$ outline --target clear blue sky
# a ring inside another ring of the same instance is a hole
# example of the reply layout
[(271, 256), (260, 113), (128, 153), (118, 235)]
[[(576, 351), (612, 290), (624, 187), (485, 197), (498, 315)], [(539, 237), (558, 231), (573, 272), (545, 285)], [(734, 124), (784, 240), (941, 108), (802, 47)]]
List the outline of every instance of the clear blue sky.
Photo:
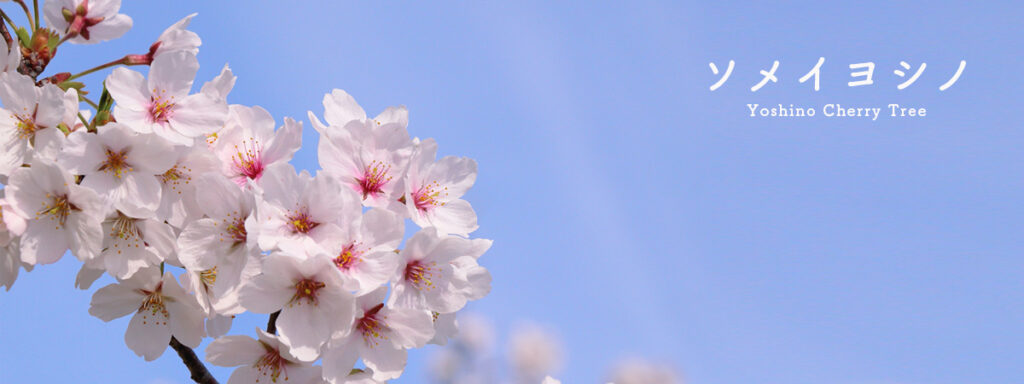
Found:
[[(480, 177), (468, 197), (478, 212), (481, 228), (474, 235), (496, 240), (482, 262), (495, 277), (492, 294), (469, 308), (495, 318), (500, 330), (527, 318), (559, 328), (568, 352), (563, 383), (599, 383), (609, 365), (624, 355), (642, 355), (676, 364), (693, 383), (876, 384), (1010, 383), (1024, 378), (1024, 136), (1020, 113), (1023, 6), (1018, 2), (688, 2), (640, 1), (620, 6), (597, 2), (446, 2), (430, 4), (349, 2), (125, 2), (123, 9), (136, 23), (126, 38), (87, 49), (70, 46), (52, 66), (73, 71), (135, 51), (142, 53), (165, 27), (193, 11), (201, 13), (192, 26), (203, 38), (199, 79), (209, 79), (228, 61), (240, 79), (228, 101), (265, 107), (277, 118), (304, 118), (307, 109), (321, 113), (321, 96), (334, 87), (347, 89), (371, 114), (397, 103), (410, 107), (412, 135), (437, 138), (441, 154), (467, 155), (479, 161)], [(144, 363), (122, 343), (128, 317), (106, 324), (86, 313), (91, 293), (72, 290), (78, 262), (66, 256), (62, 262), (21, 276), (12, 291), (0, 293), (0, 383), (187, 383), (187, 373), (171, 349), (155, 363)], [(820, 106), (826, 103), (879, 107), (895, 102), (928, 108), (921, 119), (768, 119), (748, 117), (746, 103)], [(893, 71), (901, 60), (929, 65), (917, 83), (899, 92)], [(874, 86), (850, 88), (848, 63), (876, 62)], [(315, 131), (307, 126), (296, 167), (316, 169)], [(708, 62), (725, 63), (738, 63), (729, 81), (714, 93)], [(753, 93), (748, 90), (775, 59), (781, 62), (778, 82)], [(819, 93), (795, 81), (826, 56)], [(421, 382), (426, 351), (413, 352), (409, 373), (398, 382)], [(961, 59), (969, 62), (959, 82), (943, 93), (936, 88), (952, 75)], [(249, 314), (232, 333), (249, 333), (266, 318)], [(224, 382), (229, 371), (213, 370)]]

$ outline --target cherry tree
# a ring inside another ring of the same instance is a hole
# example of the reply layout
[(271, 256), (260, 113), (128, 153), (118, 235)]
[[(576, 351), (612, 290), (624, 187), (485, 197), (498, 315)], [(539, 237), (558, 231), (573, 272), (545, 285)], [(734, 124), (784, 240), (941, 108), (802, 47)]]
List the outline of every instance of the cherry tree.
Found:
[[(310, 111), (308, 120), (321, 137), (318, 152), (322, 170), (298, 170), (289, 162), (301, 145), (303, 122), (284, 117), (281, 126), (271, 113), (259, 107), (231, 104), (228, 97), (237, 79), (228, 67), (197, 87), (201, 38), (188, 29), (194, 13), (169, 26), (146, 50), (73, 73), (54, 71), (48, 66), (64, 44), (94, 44), (119, 38), (132, 28), (132, 18), (120, 13), (120, 0), (51, 0), (47, 2), (15, 0), (0, 6), (0, 147), (0, 284), (10, 290), (21, 272), (58, 261), (68, 252), (83, 264), (74, 285), (87, 290), (105, 273), (117, 282), (95, 289), (88, 313), (103, 321), (130, 316), (124, 339), (127, 348), (148, 362), (162, 356), (170, 346), (180, 356), (196, 383), (218, 383), (204, 363), (236, 368), (227, 383), (285, 382), (312, 383), (378, 383), (401, 376), (409, 351), (429, 343), (443, 344), (455, 333), (454, 313), (490, 292), (491, 275), (478, 262), (492, 242), (470, 236), (478, 228), (476, 213), (464, 196), (476, 181), (477, 165), (473, 159), (450, 156), (437, 159), (437, 142), (410, 136), (406, 107), (391, 107), (371, 118), (346, 91), (335, 89), (324, 96), (322, 114)], [(267, 316), (267, 329), (231, 329), (236, 316)], [(79, 80), (83, 75), (113, 68), (102, 84), (87, 85)], [(202, 361), (194, 351), (206, 337), (212, 339)], [(19, 25), (7, 14), (24, 12), (26, 25)], [(148, 66), (145, 76), (131, 67)]]

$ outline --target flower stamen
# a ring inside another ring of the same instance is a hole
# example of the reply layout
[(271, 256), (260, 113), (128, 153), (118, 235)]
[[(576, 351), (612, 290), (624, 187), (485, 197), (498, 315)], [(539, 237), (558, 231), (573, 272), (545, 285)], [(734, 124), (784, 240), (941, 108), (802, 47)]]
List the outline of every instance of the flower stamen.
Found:
[(391, 165), (375, 160), (365, 167), (362, 177), (356, 179), (361, 189), (362, 195), (364, 200), (371, 195), (375, 196), (383, 192), (383, 187), (393, 179), (389, 173), (391, 169)]

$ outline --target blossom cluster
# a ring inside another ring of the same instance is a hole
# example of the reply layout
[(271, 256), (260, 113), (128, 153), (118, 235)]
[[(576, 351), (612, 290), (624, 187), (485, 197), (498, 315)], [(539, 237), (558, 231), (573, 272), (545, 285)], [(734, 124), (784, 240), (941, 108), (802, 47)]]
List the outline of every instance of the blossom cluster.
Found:
[[(296, 170), (289, 162), (302, 144), (303, 123), (286, 117), (281, 127), (266, 109), (227, 102), (236, 79), (228, 66), (193, 93), (201, 39), (187, 28), (194, 14), (167, 28), (145, 54), (131, 55), (96, 68), (111, 68), (98, 103), (89, 99), (78, 76), (66, 72), (37, 80), (62, 43), (91, 44), (120, 37), (131, 27), (132, 19), (119, 13), (120, 0), (49, 0), (42, 9), (46, 24), (16, 29), (17, 40), (0, 39), (0, 147), (0, 220), (0, 284), (10, 290), (21, 270), (58, 261), (68, 252), (83, 263), (74, 285), (86, 290), (105, 273), (117, 280), (94, 293), (89, 312), (104, 322), (131, 315), (125, 335), (126, 346), (149, 362), (176, 343), (196, 349), (205, 337), (214, 338), (205, 351), (208, 363), (235, 368), (229, 383), (279, 382), (312, 383), (380, 382), (401, 376), (409, 350), (430, 343), (443, 344), (455, 333), (455, 312), (490, 292), (490, 273), (477, 263), (492, 241), (469, 237), (478, 228), (475, 211), (463, 196), (474, 185), (478, 167), (473, 159), (450, 156), (438, 159), (436, 141), (410, 137), (406, 107), (391, 107), (371, 118), (347, 92), (336, 89), (323, 97), (323, 121), (311, 111), (308, 117), (319, 136), (317, 173)], [(246, 312), (270, 315), (271, 325), (253, 335), (228, 335), (234, 318)], [(147, 74), (134, 71), (129, 66), (149, 66)]]

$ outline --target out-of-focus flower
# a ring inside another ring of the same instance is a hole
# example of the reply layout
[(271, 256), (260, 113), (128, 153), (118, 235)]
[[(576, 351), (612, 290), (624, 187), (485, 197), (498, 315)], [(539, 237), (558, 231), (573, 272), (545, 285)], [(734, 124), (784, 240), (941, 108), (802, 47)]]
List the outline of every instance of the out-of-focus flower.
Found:
[(634, 357), (623, 360), (618, 363), (614, 366), (610, 375), (609, 381), (618, 384), (682, 384), (683, 381), (677, 372), (670, 365), (657, 363), (649, 360)]
[(562, 362), (562, 349), (560, 340), (551, 332), (537, 325), (525, 325), (513, 331), (510, 337), (508, 351), (508, 358), (518, 377), (525, 382), (535, 382), (560, 369)]

